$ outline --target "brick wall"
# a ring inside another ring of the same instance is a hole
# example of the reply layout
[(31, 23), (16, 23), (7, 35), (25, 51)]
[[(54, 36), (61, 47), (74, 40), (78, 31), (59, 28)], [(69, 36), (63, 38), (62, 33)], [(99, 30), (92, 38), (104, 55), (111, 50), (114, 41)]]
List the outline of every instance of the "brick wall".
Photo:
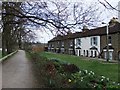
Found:
[[(54, 45), (53, 49), (54, 48), (53, 52), (59, 53), (58, 52), (58, 49), (61, 50), (61, 47), (62, 48), (64, 48), (64, 52), (66, 54), (70, 54), (74, 55), (75, 51), (74, 53), (74, 39), (67, 39), (59, 41), (49, 42), (49, 45), (52, 44)], [(64, 47), (63, 47), (62, 46), (62, 42), (64, 42)], [(72, 41), (73, 46), (70, 46), (70, 44)], [(59, 52), (60, 53), (64, 53), (62, 51)], [(59, 43), (58, 44), (58, 42), (59, 42)]]
[[(120, 47), (119, 48), (120, 44), (120, 40), (118, 40), (120, 37), (118, 34), (118, 33), (114, 34), (110, 34), (110, 35), (112, 38), (112, 44), (111, 42), (113, 49), (114, 47), (113, 55), (113, 59), (116, 60), (117, 60), (118, 56), (118, 51)], [(100, 46), (101, 53), (103, 49), (106, 45), (106, 42), (107, 38), (106, 40), (106, 35), (102, 35), (104, 36), (101, 36), (100, 42), (101, 42), (100, 44), (101, 48)], [(104, 51), (102, 54), (102, 57), (104, 57)], [(118, 43), (118, 41), (119, 41), (119, 42)]]
[(120, 60), (120, 31), (118, 34), (118, 56), (119, 54), (118, 58), (119, 57), (118, 59)]
[[(66, 39), (65, 41), (64, 39), (65, 47), (65, 53), (68, 54), (74, 55), (74, 39)], [(70, 45), (73, 44), (73, 46)]]

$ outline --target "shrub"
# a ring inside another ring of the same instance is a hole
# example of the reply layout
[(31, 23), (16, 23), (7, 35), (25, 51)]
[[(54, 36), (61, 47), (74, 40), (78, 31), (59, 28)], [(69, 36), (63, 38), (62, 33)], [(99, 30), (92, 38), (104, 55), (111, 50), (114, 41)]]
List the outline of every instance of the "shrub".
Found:
[(33, 60), (34, 63), (35, 61), (36, 67), (37, 67), (39, 72), (37, 73), (42, 72), (38, 75), (41, 75), (41, 73), (44, 79), (45, 85), (46, 87), (59, 88), (88, 88), (102, 89), (103, 90), (107, 88), (116, 88), (120, 87), (120, 84), (119, 84), (115, 82), (110, 81), (109, 78), (107, 78), (103, 76), (99, 76), (95, 75), (96, 74), (92, 71), (84, 70), (80, 70), (76, 65), (64, 62), (63, 62), (60, 60), (54, 58), (49, 60), (47, 58), (43, 57), (41, 57), (39, 53), (33, 52), (29, 52), (30, 55), (32, 60)]
[(75, 73), (79, 71), (79, 69), (76, 65), (72, 64), (62, 64), (62, 65), (64, 72), (69, 73)]

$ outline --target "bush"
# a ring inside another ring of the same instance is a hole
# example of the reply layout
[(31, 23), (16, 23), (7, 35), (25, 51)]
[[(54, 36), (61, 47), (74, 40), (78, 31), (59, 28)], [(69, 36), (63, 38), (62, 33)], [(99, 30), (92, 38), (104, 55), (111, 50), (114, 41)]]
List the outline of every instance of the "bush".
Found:
[(42, 77), (45, 83), (46, 88), (47, 87), (58, 88), (62, 88), (60, 87), (65, 88), (92, 88), (101, 89), (103, 90), (107, 88), (116, 88), (120, 87), (120, 85), (119, 84), (114, 82), (114, 83), (107, 78), (103, 76), (99, 76), (95, 75), (96, 74), (92, 71), (84, 70), (80, 70), (76, 65), (64, 62), (63, 62), (60, 60), (54, 58), (49, 60), (47, 58), (43, 57), (41, 57), (39, 53), (33, 52), (29, 52), (30, 55), (32, 60), (34, 61), (32, 62), (35, 62), (37, 70), (38, 68), (38, 73), (40, 72), (39, 76), (40, 75), (42, 74)]
[(72, 64), (62, 64), (64, 72), (69, 73), (75, 73), (79, 71), (79, 69), (76, 65)]

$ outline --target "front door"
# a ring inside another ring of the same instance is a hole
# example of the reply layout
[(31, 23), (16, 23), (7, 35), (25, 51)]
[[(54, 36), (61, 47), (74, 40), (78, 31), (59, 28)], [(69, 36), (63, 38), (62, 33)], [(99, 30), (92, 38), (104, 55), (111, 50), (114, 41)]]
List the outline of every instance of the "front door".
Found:
[(81, 55), (81, 51), (79, 49), (79, 57)]
[(104, 52), (104, 57), (106, 60), (107, 56), (107, 52)]
[(112, 60), (113, 58), (112, 52), (109, 52), (109, 59)]
[[(112, 60), (113, 58), (113, 52), (109, 52), (109, 60)], [(107, 52), (104, 52), (104, 58), (107, 59)]]

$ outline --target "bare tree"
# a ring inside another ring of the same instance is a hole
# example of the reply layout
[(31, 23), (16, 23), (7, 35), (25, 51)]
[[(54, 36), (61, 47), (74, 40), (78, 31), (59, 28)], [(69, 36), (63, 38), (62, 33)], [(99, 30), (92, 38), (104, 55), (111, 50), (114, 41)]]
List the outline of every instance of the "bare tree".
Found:
[[(54, 2), (50, 1), (46, 2), (41, 2), (41, 1), (39, 2), (26, 2), (22, 3), (21, 8), (21, 13), (17, 8), (11, 7), (8, 8), (12, 8), (10, 9), (14, 10), (14, 12), (2, 13), (3, 14), (9, 15), (13, 15), (19, 18), (22, 18), (27, 19), (28, 23), (27, 24), (34, 26), (47, 28), (53, 32), (53, 31), (57, 33), (59, 33), (58, 32), (63, 34), (69, 30), (81, 25), (84, 24), (92, 25), (93, 22), (97, 22), (98, 21), (98, 17), (95, 15), (98, 9), (99, 8), (95, 8), (95, 5), (92, 5), (87, 8), (85, 8), (84, 4), (80, 3), (72, 3), (58, 2)], [(18, 13), (13, 13), (16, 12)], [(51, 7), (52, 6), (54, 7)]]
[(118, 10), (118, 5), (114, 7), (115, 6), (111, 6), (113, 5), (108, 2), (110, 1), (104, 0), (104, 2), (102, 2), (99, 0), (98, 1), (99, 3), (103, 5), (106, 9), (112, 10), (116, 10), (116, 11), (120, 12), (119, 8)]
[[(28, 1), (30, 2), (3, 2), (2, 5), (2, 16), (3, 38), (3, 52), (5, 52), (6, 47), (8, 51), (9, 54), (12, 50), (11, 45), (12, 46), (15, 47), (13, 43), (16, 43), (21, 49), (21, 45), (22, 41), (23, 41), (27, 42), (24, 40), (30, 41), (35, 38), (32, 36), (36, 36), (31, 32), (33, 32), (38, 28), (40, 28), (40, 30), (48, 30), (52, 32), (50, 33), (61, 34), (65, 34), (73, 30), (77, 27), (81, 28), (84, 25), (94, 26), (98, 24), (95, 23), (99, 22), (99, 14), (97, 11), (100, 9), (96, 7), (95, 4), (88, 6), (90, 7), (85, 6), (85, 3), (81, 2), (68, 3), (62, 2), (55, 2), (51, 1), (45, 2), (38, 1), (40, 2), (32, 2)], [(14, 40), (13, 41), (13, 42), (10, 41)], [(9, 50), (10, 48), (11, 50)]]
[[(19, 48), (21, 49), (22, 42), (22, 38), (26, 35), (28, 35), (30, 31), (26, 31), (24, 27), (26, 26), (23, 26), (27, 23), (25, 18), (19, 18), (13, 15), (6, 14), (2, 14), (2, 25), (3, 23), (2, 28), (3, 28), (2, 35), (2, 52), (3, 56), (6, 54), (8, 54), (15, 50), (15, 49)], [(4, 2), (2, 5), (2, 13), (13, 13), (17, 15), (19, 15), (19, 13), (18, 12), (14, 12), (14, 11), (15, 10), (10, 8), (14, 8), (18, 11), (22, 13), (21, 9), (20, 5), (21, 7), (21, 2), (15, 3), (17, 2)]]

